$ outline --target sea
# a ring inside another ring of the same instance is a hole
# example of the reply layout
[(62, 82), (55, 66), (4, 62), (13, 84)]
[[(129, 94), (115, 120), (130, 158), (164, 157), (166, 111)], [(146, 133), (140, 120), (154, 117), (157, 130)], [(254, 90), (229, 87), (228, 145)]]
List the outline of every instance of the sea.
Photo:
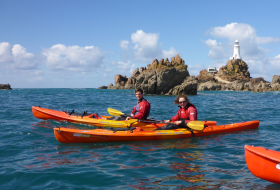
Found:
[[(90, 129), (96, 128), (94, 126), (49, 120), (45, 121), (35, 118), (32, 113), (32, 105), (56, 110), (95, 113), (102, 115), (109, 115), (106, 108), (113, 108), (129, 115), (137, 100), (133, 90), (120, 90), (85, 88), (34, 88), (26, 89), (16, 88), (12, 90), (0, 90), (0, 189), (87, 189), (125, 189), (129, 190), (164, 189), (168, 190), (197, 189), (280, 189), (280, 185), (274, 184), (256, 177), (251, 173), (247, 167), (244, 155), (244, 145), (260, 146), (274, 150), (280, 151), (280, 92), (266, 92), (256, 93), (248, 91), (198, 91), (197, 95), (189, 96), (190, 101), (197, 107), (199, 120), (217, 121), (219, 125), (255, 120), (260, 120), (260, 125), (258, 129), (240, 131), (202, 137), (195, 137), (182, 139), (155, 141), (133, 142), (74, 144), (63, 144), (58, 142), (54, 136), (53, 128), (60, 126), (75, 128)], [(178, 107), (174, 102), (176, 96), (154, 95), (143, 95), (151, 104), (150, 118), (161, 120), (169, 119), (177, 113)]]

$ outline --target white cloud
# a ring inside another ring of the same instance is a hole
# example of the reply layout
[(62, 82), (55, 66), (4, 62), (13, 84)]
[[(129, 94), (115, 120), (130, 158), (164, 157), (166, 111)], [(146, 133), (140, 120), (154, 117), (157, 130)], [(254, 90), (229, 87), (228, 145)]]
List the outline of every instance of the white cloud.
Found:
[[(261, 37), (257, 36), (257, 32), (253, 27), (248, 24), (240, 23), (232, 23), (226, 25), (212, 28), (209, 32), (213, 39), (209, 39), (205, 41), (201, 41), (210, 48), (208, 55), (208, 57), (218, 61), (221, 60), (229, 60), (233, 53), (233, 46), (236, 39), (239, 41), (240, 49), (240, 54), (243, 60), (247, 63), (249, 67), (249, 71), (253, 77), (259, 77), (258, 74), (268, 77), (266, 80), (271, 80), (269, 73), (273, 72), (274, 74), (280, 71), (276, 71), (272, 68), (278, 68), (279, 61), (275, 58), (268, 58), (266, 54), (268, 52), (273, 52), (273, 49), (267, 49), (268, 45), (272, 43), (278, 43), (280, 40), (280, 38), (276, 37)], [(259, 45), (266, 44), (266, 48)], [(217, 42), (218, 39), (222, 40), (222, 42)]]
[(133, 43), (139, 45), (140, 47), (147, 48), (156, 48), (157, 46), (158, 41), (159, 37), (159, 34), (147, 33), (141, 30), (137, 30), (137, 32), (132, 34), (131, 37)]
[(18, 44), (12, 46), (7, 42), (3, 42), (1, 43), (0, 44), (0, 66), (2, 69), (16, 71), (16, 70), (35, 69), (37, 68), (42, 59), (40, 55), (35, 55), (31, 53), (26, 52), (26, 48)]
[(128, 62), (120, 62), (116, 68), (106, 68), (105, 66), (106, 60), (108, 63), (108, 57), (104, 56), (109, 52), (104, 51), (97, 47), (91, 46), (80, 47), (78, 46), (66, 46), (62, 44), (56, 44), (49, 48), (43, 48), (40, 54), (35, 54), (28, 52), (26, 48), (18, 44), (12, 45), (7, 42), (2, 42), (0, 45), (0, 75), (4, 79), (3, 82), (7, 83), (11, 83), (12, 87), (71, 87), (75, 86), (84, 87), (97, 87), (113, 81), (114, 75), (113, 73), (117, 70), (122, 70), (126, 72), (131, 72), (136, 66)]
[[(73, 87), (73, 85), (78, 85), (76, 81), (79, 81), (79, 87), (94, 87), (102, 83), (109, 83), (109, 79), (103, 77), (104, 73), (108, 72), (105, 66), (106, 59), (105, 52), (96, 47), (92, 46), (78, 47), (80, 46), (67, 46), (60, 44), (55, 45), (50, 48), (44, 48), (40, 54), (34, 54), (27, 51), (26, 48), (18, 44), (12, 45), (7, 42), (2, 42), (0, 45), (0, 76), (4, 77), (3, 82), (8, 81), (5, 83), (11, 83), (12, 87)], [(72, 77), (74, 73), (76, 77)]]
[(117, 67), (117, 72), (120, 73), (129, 73), (131, 74), (136, 68), (135, 64), (131, 64), (131, 62), (129, 61), (125, 62), (112, 62), (112, 65), (116, 67)]
[(280, 54), (278, 55), (274, 58), (272, 58), (270, 59), (270, 63), (273, 67), (278, 69), (278, 75), (280, 73), (279, 69), (280, 71)]
[(44, 49), (42, 54), (46, 56), (46, 65), (49, 69), (54, 70), (70, 71), (81, 72), (88, 72), (92, 71), (97, 68), (101, 68), (104, 67), (103, 62), (105, 58), (104, 53), (100, 48), (92, 46), (81, 47), (77, 46), (66, 46), (62, 44), (57, 44), (48, 49)]
[(169, 58), (173, 57), (178, 54), (180, 53), (175, 49), (173, 47), (169, 47), (171, 48), (167, 51), (166, 50), (162, 50), (162, 58)]
[(120, 42), (120, 45), (121, 49), (126, 50), (128, 49), (129, 41), (123, 40)]
[(7, 42), (3, 42), (1, 43), (0, 44), (0, 63), (2, 63), (9, 62), (13, 60), (12, 50), (12, 46)]
[(280, 40), (280, 38), (268, 37), (256, 37), (256, 39), (255, 39), (257, 44), (265, 44), (279, 42)]
[[(280, 38), (276, 37), (261, 37), (257, 36), (256, 31), (254, 28), (247, 24), (241, 23), (232, 23), (226, 25), (222, 27), (215, 27), (210, 30), (210, 35), (216, 38), (225, 39), (228, 41), (222, 45), (229, 45), (226, 49), (224, 48), (227, 53), (227, 57), (231, 57), (233, 52), (233, 46), (236, 39), (239, 41), (240, 45), (240, 51), (241, 56), (245, 59), (259, 59), (262, 57), (264, 57), (266, 52), (270, 51), (272, 51), (259, 46), (257, 45), (264, 44), (275, 43), (280, 41)], [(214, 51), (221, 51), (218, 49), (215, 50), (212, 46), (212, 49), (208, 52), (212, 51), (212, 55)], [(204, 43), (209, 46), (209, 40), (208, 40)], [(210, 40), (213, 41), (217, 41), (215, 40)], [(212, 58), (216, 58), (218, 57), (214, 57)]]
[(212, 47), (212, 48), (209, 52), (207, 56), (208, 57), (214, 59), (223, 58), (227, 56), (225, 55), (227, 55), (222, 46), (218, 46), (216, 47)]
[(207, 57), (214, 59), (222, 58), (227, 57), (227, 51), (226, 53), (225, 48), (223, 44), (221, 43), (217, 43), (217, 41), (215, 40), (209, 39), (205, 41), (202, 40), (202, 42), (204, 42), (210, 49), (208, 54)]
[(205, 41), (205, 44), (210, 47), (212, 46), (216, 46), (217, 44), (217, 42), (218, 41), (209, 39)]
[[(155, 33), (145, 33), (145, 32), (141, 30), (137, 30), (135, 33), (131, 34), (131, 41), (132, 47), (127, 45), (131, 43), (130, 42), (125, 40), (121, 41), (120, 46), (123, 50), (130, 50), (124, 53), (128, 54), (132, 54), (131, 59), (136, 62), (141, 62), (150, 63), (153, 59), (170, 58), (180, 53), (179, 51), (172, 47), (171, 46), (169, 50), (165, 50), (161, 47), (163, 46), (158, 42), (159, 38), (159, 34)], [(124, 55), (125, 58), (129, 57), (128, 55)]]
[(239, 23), (233, 23), (229, 24), (225, 25), (227, 26), (219, 27), (215, 27), (211, 30), (210, 35), (217, 38), (224, 38), (232, 40), (230, 41), (237, 39), (241, 40), (242, 39), (246, 39), (250, 38), (254, 39), (256, 36), (256, 32), (254, 28), (247, 24)]

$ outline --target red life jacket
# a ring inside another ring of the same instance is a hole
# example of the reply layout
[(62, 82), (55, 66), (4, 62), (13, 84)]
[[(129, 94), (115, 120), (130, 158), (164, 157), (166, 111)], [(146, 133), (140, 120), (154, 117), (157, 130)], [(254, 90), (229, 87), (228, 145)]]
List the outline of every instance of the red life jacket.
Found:
[(142, 99), (138, 101), (136, 105), (134, 107), (131, 113), (134, 114), (133, 119), (147, 119), (148, 115), (149, 117), (150, 111), (150, 104), (146, 99), (142, 98)]
[(185, 108), (182, 108), (180, 107), (176, 115), (177, 116), (172, 117), (171, 120), (172, 121), (185, 120), (186, 122), (187, 124), (187, 122), (197, 120), (197, 110), (195, 106), (192, 104), (190, 103), (189, 102)]

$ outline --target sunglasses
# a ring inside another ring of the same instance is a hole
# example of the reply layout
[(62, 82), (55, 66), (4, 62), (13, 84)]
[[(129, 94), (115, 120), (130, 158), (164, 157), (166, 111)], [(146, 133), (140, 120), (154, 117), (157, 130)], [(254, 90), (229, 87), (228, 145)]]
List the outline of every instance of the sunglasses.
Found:
[(184, 103), (187, 101), (182, 101), (180, 102), (179, 103), (179, 104)]

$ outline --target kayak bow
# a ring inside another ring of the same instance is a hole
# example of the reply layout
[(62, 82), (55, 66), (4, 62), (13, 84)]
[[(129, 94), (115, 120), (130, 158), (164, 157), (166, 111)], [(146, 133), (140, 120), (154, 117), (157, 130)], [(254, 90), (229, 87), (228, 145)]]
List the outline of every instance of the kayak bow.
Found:
[(245, 157), (247, 165), (247, 166), (252, 174), (253, 174), (257, 177), (274, 183), (280, 184), (280, 152), (279, 152), (261, 147), (255, 147), (247, 145), (245, 145)]

